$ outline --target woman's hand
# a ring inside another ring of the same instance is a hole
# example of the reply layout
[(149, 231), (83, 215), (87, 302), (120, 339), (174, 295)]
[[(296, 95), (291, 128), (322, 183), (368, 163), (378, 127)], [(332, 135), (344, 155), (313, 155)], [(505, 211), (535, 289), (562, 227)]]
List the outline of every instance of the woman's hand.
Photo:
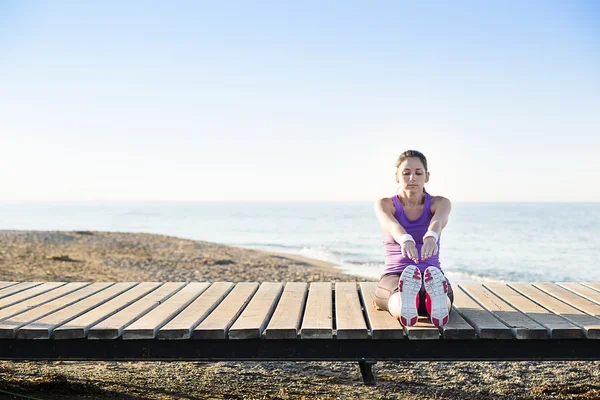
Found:
[(416, 248), (415, 243), (412, 241), (405, 241), (402, 245), (401, 247), (402, 251), (402, 255), (403, 257), (407, 257), (409, 258), (417, 264), (418, 264), (419, 260), (418, 252)]
[(430, 237), (425, 238), (423, 245), (421, 249), (421, 256), (422, 260), (426, 260), (431, 257), (437, 254), (438, 250), (438, 246), (435, 238), (430, 236)]

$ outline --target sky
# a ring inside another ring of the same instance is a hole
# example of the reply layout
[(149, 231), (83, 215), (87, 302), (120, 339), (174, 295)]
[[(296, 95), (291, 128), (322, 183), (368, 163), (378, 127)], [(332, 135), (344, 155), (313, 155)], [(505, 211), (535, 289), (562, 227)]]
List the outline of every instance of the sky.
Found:
[(455, 2), (361, 1), (188, 1), (0, 1), (0, 201), (370, 201), (395, 194), (394, 167), (399, 153), (412, 148), (427, 155), (431, 176), (427, 191), (460, 202), (600, 202), (600, 5), (594, 1), (459, 1)]

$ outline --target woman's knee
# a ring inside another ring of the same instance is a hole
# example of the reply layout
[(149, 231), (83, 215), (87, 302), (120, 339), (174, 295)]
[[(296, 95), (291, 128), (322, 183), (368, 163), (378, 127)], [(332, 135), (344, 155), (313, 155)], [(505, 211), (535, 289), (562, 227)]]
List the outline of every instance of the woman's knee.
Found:
[(380, 309), (384, 310), (388, 310), (388, 302), (390, 298), (397, 290), (398, 285), (399, 275), (390, 274), (388, 275), (384, 275), (380, 280), (376, 289), (374, 302), (376, 306)]

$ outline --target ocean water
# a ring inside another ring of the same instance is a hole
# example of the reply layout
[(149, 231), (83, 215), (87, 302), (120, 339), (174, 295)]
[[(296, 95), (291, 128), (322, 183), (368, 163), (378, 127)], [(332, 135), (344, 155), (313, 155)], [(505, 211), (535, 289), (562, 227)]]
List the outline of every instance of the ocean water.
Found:
[[(344, 272), (375, 278), (380, 275), (383, 265), (382, 235), (370, 202), (246, 202), (94, 203), (5, 203), (0, 203), (0, 230), (88, 230), (155, 233), (250, 248), (297, 254), (334, 263)], [(449, 222), (442, 235), (440, 257), (442, 267), (451, 281), (600, 281), (600, 203), (454, 203)]]

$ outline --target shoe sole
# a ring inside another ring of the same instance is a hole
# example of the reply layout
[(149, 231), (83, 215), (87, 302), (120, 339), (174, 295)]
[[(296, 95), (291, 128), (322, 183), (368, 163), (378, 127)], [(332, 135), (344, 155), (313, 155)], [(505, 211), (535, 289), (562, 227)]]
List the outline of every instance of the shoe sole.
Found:
[(418, 320), (418, 312), (416, 303), (416, 299), (421, 289), (422, 283), (421, 274), (418, 268), (413, 266), (410, 266), (405, 268), (400, 277), (399, 284), (399, 290), (402, 304), (400, 314), (400, 322), (406, 326), (413, 326)]
[(429, 296), (431, 303), (431, 311), (430, 315), (432, 324), (439, 327), (446, 325), (449, 319), (449, 315), (447, 302), (448, 284), (446, 278), (438, 268), (430, 267), (425, 270), (423, 280), (426, 292)]

